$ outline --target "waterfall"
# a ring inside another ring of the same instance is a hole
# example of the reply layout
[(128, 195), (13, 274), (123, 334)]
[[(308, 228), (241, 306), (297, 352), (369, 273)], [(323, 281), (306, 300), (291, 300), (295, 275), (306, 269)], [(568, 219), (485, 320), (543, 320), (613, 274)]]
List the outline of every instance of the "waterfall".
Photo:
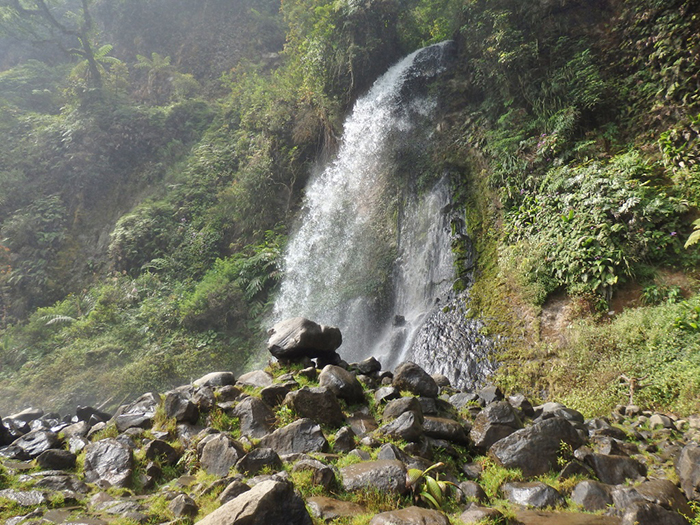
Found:
[[(303, 316), (323, 324), (338, 326), (343, 334), (342, 357), (349, 362), (375, 355), (388, 369), (409, 356), (429, 370), (430, 358), (425, 353), (436, 342), (421, 329), (450, 303), (455, 270), (451, 246), (453, 213), (450, 200), (449, 179), (445, 176), (418, 192), (420, 171), (410, 161), (423, 157), (434, 125), (431, 119), (438, 104), (427, 88), (428, 82), (446, 69), (452, 44), (448, 42), (418, 50), (389, 69), (355, 105), (344, 125), (343, 138), (336, 158), (313, 176), (307, 188), (298, 228), (291, 236), (284, 262), (285, 276), (273, 310), (273, 322), (289, 317)], [(414, 352), (414, 341), (421, 343)]]

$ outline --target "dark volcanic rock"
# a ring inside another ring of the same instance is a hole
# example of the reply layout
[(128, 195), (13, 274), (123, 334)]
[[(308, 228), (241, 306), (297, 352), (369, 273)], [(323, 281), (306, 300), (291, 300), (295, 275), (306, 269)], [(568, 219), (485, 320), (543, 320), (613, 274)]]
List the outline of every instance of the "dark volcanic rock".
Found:
[(321, 486), (327, 491), (331, 490), (336, 485), (336, 478), (335, 471), (329, 466), (315, 459), (302, 459), (296, 463), (292, 469), (292, 472), (307, 471), (312, 471), (312, 482), (314, 486)]
[(263, 468), (268, 467), (273, 471), (279, 471), (282, 467), (282, 462), (278, 454), (272, 448), (258, 448), (253, 450), (241, 458), (236, 465), (237, 470), (249, 476), (254, 475), (261, 471)]
[(343, 427), (336, 433), (334, 441), (333, 449), (337, 454), (342, 452), (346, 453), (355, 448), (356, 444), (355, 441), (356, 435), (350, 427)]
[(376, 515), (370, 520), (369, 525), (450, 525), (450, 521), (444, 514), (439, 511), (412, 506), (403, 509), (385, 512)]
[(275, 420), (275, 415), (271, 408), (264, 402), (257, 398), (251, 396), (240, 402), (232, 411), (232, 415), (240, 419), (240, 425), (241, 435), (251, 438), (259, 439), (265, 436), (272, 430)]
[(392, 385), (401, 391), (407, 391), (415, 395), (434, 398), (438, 396), (439, 389), (433, 378), (428, 373), (415, 363), (408, 361), (399, 365), (395, 370)]
[(643, 503), (637, 503), (631, 506), (625, 513), (622, 520), (622, 525), (688, 525), (688, 521), (684, 517), (677, 513), (669, 511), (658, 505), (651, 503), (645, 502)]
[(168, 508), (175, 517), (193, 517), (198, 513), (199, 508), (194, 500), (189, 496), (185, 494), (181, 494), (177, 496), (169, 503)]
[(690, 443), (683, 448), (676, 462), (675, 468), (680, 480), (682, 489), (689, 500), (700, 500), (700, 446), (696, 443)]
[(45, 451), (60, 446), (60, 442), (56, 433), (45, 430), (34, 430), (22, 436), (14, 441), (12, 445), (21, 448), (28, 458), (36, 458)]
[(418, 399), (414, 397), (401, 397), (401, 398), (390, 401), (383, 410), (382, 416), (382, 420), (386, 422), (396, 418), (407, 412), (414, 412), (420, 424), (422, 424), (424, 419), (422, 406)]
[(406, 467), (401, 461), (391, 460), (382, 460), (378, 461), (357, 463), (340, 469), (340, 474), (342, 481), (343, 488), (348, 491), (354, 491), (366, 488), (373, 488), (382, 492), (388, 492), (402, 494), (406, 491)]
[(429, 416), (424, 416), (423, 429), (426, 436), (433, 438), (442, 439), (459, 444), (466, 444), (468, 441), (464, 427), (458, 422), (452, 419)]
[(226, 487), (219, 497), (219, 501), (222, 505), (235, 498), (241, 494), (250, 490), (251, 487), (239, 480), (234, 480)]
[(286, 482), (275, 480), (267, 480), (256, 485), (250, 490), (243, 493), (228, 502), (198, 522), (199, 525), (230, 525), (236, 523), (248, 525), (269, 525), (274, 524), (297, 525), (312, 525), (312, 520), (307, 511), (303, 500), (296, 494), (292, 485)]
[(5, 446), (11, 444), (16, 438), (12, 435), (10, 431), (4, 424), (0, 418), (0, 446)]
[(586, 512), (594, 512), (599, 510), (603, 510), (613, 503), (610, 486), (596, 481), (586, 480), (576, 485), (571, 495), (572, 501), (583, 508)]
[(318, 376), (319, 386), (327, 388), (339, 398), (344, 400), (351, 404), (365, 403), (364, 391), (362, 386), (357, 379), (354, 373), (337, 366), (331, 365), (326, 365)]
[(562, 441), (575, 449), (582, 445), (583, 441), (575, 429), (566, 419), (555, 417), (534, 424), (528, 427), (515, 432), (495, 443), (490, 449), (490, 454), (503, 466), (507, 468), (519, 468), (525, 477), (531, 477), (546, 473), (557, 465), (557, 459)]
[(241, 445), (228, 435), (223, 434), (217, 434), (207, 441), (202, 449), (200, 461), (202, 468), (211, 474), (223, 477), (227, 476), (231, 467), (235, 466), (239, 459), (245, 455), (245, 451)]
[(85, 450), (84, 471), (86, 482), (93, 482), (104, 481), (115, 487), (125, 487), (129, 485), (133, 467), (133, 458), (131, 449), (118, 441), (110, 438), (98, 441), (87, 446)]
[(169, 418), (174, 418), (179, 422), (183, 422), (193, 424), (197, 423), (199, 416), (199, 407), (189, 399), (187, 397), (184, 392), (171, 391), (171, 392), (166, 393), (164, 404), (165, 415)]
[(285, 398), (284, 404), (290, 407), (302, 418), (309, 418), (321, 424), (327, 424), (333, 426), (339, 426), (344, 422), (345, 417), (341, 407), (335, 395), (329, 389), (321, 387), (305, 387), (299, 390), (290, 392)]
[(194, 381), (193, 385), (197, 387), (219, 387), (233, 385), (237, 382), (235, 376), (232, 372), (225, 371), (220, 372), (212, 372)]
[(273, 326), (268, 332), (270, 336), (267, 345), (271, 354), (278, 359), (297, 359), (305, 357), (313, 358), (334, 355), (342, 342), (342, 337), (339, 329), (335, 327), (323, 326), (306, 319), (298, 317), (282, 321)]
[(519, 482), (505, 483), (501, 488), (503, 493), (509, 501), (516, 504), (539, 509), (549, 507), (553, 507), (564, 503), (564, 499), (560, 493), (552, 487), (541, 482), (531, 482), (527, 483)]
[(259, 446), (272, 448), (280, 455), (295, 453), (299, 453), (320, 452), (327, 449), (328, 444), (322, 432), (319, 424), (309, 418), (305, 418), (296, 421), (284, 427), (261, 439)]
[(494, 443), (520, 429), (524, 427), (515, 410), (507, 401), (499, 401), (490, 404), (475, 417), (470, 434), (470, 437), (478, 449), (485, 451), (489, 449)]
[(291, 390), (290, 386), (283, 384), (273, 384), (261, 390), (260, 395), (261, 400), (266, 403), (270, 407), (275, 407), (283, 403), (285, 397)]
[(614, 456), (598, 454), (587, 454), (584, 460), (594, 471), (599, 480), (603, 483), (614, 485), (625, 483), (628, 479), (634, 481), (638, 480), (646, 476), (646, 467), (637, 460), (623, 456)]
[(73, 468), (76, 464), (76, 455), (66, 450), (54, 449), (49, 449), (40, 454), (36, 459), (38, 464), (43, 468), (49, 470), (65, 470)]
[(414, 412), (410, 411), (402, 414), (394, 420), (380, 427), (378, 432), (392, 438), (410, 441), (418, 441), (423, 435), (423, 430), (422, 426)]
[(180, 454), (171, 445), (164, 441), (160, 440), (151, 440), (144, 448), (144, 452), (147, 459), (153, 460), (160, 459), (166, 464), (173, 465), (180, 459)]
[(366, 509), (355, 503), (338, 500), (322, 496), (312, 497), (307, 500), (307, 504), (313, 516), (325, 521), (331, 521), (340, 518), (351, 518), (357, 515), (366, 513)]
[(79, 405), (76, 409), (76, 417), (81, 421), (86, 422), (90, 422), (91, 425), (100, 422), (108, 422), (112, 417), (112, 415), (108, 413), (95, 408), (90, 406), (85, 406)]

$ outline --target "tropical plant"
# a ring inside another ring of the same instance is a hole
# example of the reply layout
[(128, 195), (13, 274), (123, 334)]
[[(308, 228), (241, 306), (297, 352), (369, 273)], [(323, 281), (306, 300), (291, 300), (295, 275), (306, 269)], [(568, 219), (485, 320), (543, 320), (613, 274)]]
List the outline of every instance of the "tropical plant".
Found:
[(446, 503), (450, 488), (450, 486), (456, 487), (453, 482), (439, 480), (439, 471), (429, 475), (430, 471), (436, 471), (444, 466), (444, 463), (438, 462), (423, 470), (417, 469), (408, 469), (406, 485), (413, 494), (413, 498), (416, 503), (422, 502), (431, 506), (437, 509), (442, 509)]

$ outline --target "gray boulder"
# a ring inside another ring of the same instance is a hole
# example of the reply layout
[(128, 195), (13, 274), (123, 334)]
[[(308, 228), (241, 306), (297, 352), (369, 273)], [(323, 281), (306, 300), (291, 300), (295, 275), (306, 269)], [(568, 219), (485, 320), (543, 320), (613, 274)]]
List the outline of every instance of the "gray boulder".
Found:
[(256, 388), (263, 388), (271, 386), (273, 383), (273, 377), (268, 373), (262, 370), (254, 370), (239, 377), (237, 383), (238, 385), (249, 386)]
[(366, 509), (358, 504), (334, 499), (322, 496), (308, 498), (307, 504), (313, 516), (327, 522), (340, 518), (351, 518), (360, 514), (366, 513)]
[(328, 448), (328, 443), (323, 434), (319, 424), (312, 420), (307, 418), (303, 418), (275, 431), (261, 439), (259, 446), (272, 448), (280, 455), (295, 453), (321, 452)]
[(257, 525), (283, 524), (288, 525), (312, 525), (312, 520), (301, 497), (295, 493), (293, 486), (287, 482), (276, 480), (267, 480), (260, 483), (226, 503), (198, 522), (198, 525), (230, 525), (234, 524)]
[(291, 390), (290, 386), (283, 384), (274, 384), (264, 388), (260, 392), (260, 399), (270, 407), (276, 407), (283, 403), (285, 397)]
[(251, 438), (257, 439), (261, 438), (270, 433), (274, 426), (275, 420), (275, 414), (269, 406), (260, 399), (253, 397), (247, 397), (236, 406), (231, 413), (234, 416), (239, 418), (241, 435)]
[(319, 386), (324, 387), (334, 393), (337, 397), (346, 401), (351, 404), (365, 403), (364, 391), (362, 386), (354, 373), (337, 366), (331, 365), (326, 365), (318, 376)]
[(85, 448), (84, 469), (85, 481), (90, 483), (105, 482), (112, 486), (119, 487), (126, 487), (130, 484), (133, 467), (133, 458), (131, 449), (127, 446), (114, 439), (109, 438), (90, 444)]
[(681, 487), (688, 499), (696, 501), (700, 500), (700, 445), (694, 443), (690, 443), (682, 449), (674, 467), (680, 479)]
[(603, 483), (613, 485), (622, 484), (629, 480), (636, 481), (645, 478), (646, 474), (646, 467), (637, 460), (624, 456), (618, 456), (598, 454), (589, 454), (585, 456), (584, 462), (592, 468), (599, 480)]
[(306, 357), (312, 358), (335, 355), (342, 342), (342, 336), (340, 330), (335, 327), (323, 326), (304, 318), (298, 317), (279, 322), (268, 331), (269, 339), (267, 345), (269, 352), (278, 359), (298, 359)]
[(37, 463), (44, 469), (49, 470), (66, 470), (75, 467), (77, 458), (76, 455), (68, 451), (60, 449), (48, 449), (40, 454), (36, 459)]
[(150, 460), (159, 460), (163, 463), (169, 465), (175, 465), (180, 458), (180, 453), (165, 441), (156, 439), (148, 442), (144, 448), (145, 457)]
[(622, 525), (688, 525), (688, 521), (678, 513), (667, 510), (660, 506), (652, 503), (647, 502), (641, 503), (633, 504), (625, 513), (622, 519)]
[(439, 389), (435, 381), (428, 373), (415, 363), (408, 361), (400, 364), (395, 370), (392, 385), (401, 391), (407, 391), (415, 395), (433, 398), (438, 397)]
[(173, 515), (177, 518), (188, 517), (193, 518), (199, 510), (198, 506), (192, 498), (186, 494), (180, 494), (169, 502), (168, 508)]
[(517, 431), (496, 442), (490, 449), (490, 454), (496, 459), (498, 463), (507, 468), (519, 468), (525, 477), (531, 477), (543, 474), (557, 466), (557, 460), (562, 441), (575, 450), (583, 445), (583, 441), (573, 426), (564, 418), (555, 417), (534, 424), (526, 428)]
[(294, 464), (291, 472), (308, 471), (312, 471), (312, 482), (314, 486), (321, 486), (325, 491), (329, 491), (336, 485), (336, 475), (334, 469), (318, 460), (308, 458), (310, 459), (303, 459)]
[(414, 412), (420, 424), (422, 424), (424, 419), (422, 406), (418, 399), (414, 397), (401, 397), (401, 398), (390, 401), (385, 407), (382, 414), (382, 420), (386, 422), (396, 418), (407, 412)]
[(33, 430), (13, 441), (11, 445), (20, 448), (23, 452), (26, 458), (31, 459), (35, 458), (44, 452), (50, 449), (56, 448), (60, 446), (60, 442), (56, 433), (46, 430)]
[(344, 490), (349, 491), (355, 491), (367, 488), (375, 489), (381, 492), (390, 493), (402, 494), (407, 491), (406, 482), (406, 467), (401, 461), (393, 460), (380, 460), (374, 461), (357, 463), (340, 469), (341, 480)]
[(468, 440), (464, 427), (458, 422), (452, 419), (430, 416), (425, 416), (423, 423), (423, 432), (429, 437), (437, 439), (442, 439), (459, 444), (467, 444)]
[(201, 454), (200, 463), (203, 469), (209, 473), (220, 477), (224, 477), (228, 475), (230, 468), (234, 466), (245, 454), (243, 447), (231, 437), (223, 433), (212, 436), (206, 443), (202, 449)]
[(513, 482), (502, 485), (501, 490), (507, 499), (515, 504), (539, 509), (549, 507), (554, 507), (564, 503), (564, 499), (560, 493), (552, 487), (541, 482)]
[(606, 509), (614, 502), (611, 496), (611, 486), (595, 481), (587, 480), (578, 483), (572, 492), (571, 497), (572, 501), (583, 508), (586, 512), (593, 512)]
[(336, 453), (347, 452), (354, 449), (356, 445), (355, 441), (356, 435), (350, 427), (343, 427), (334, 435), (333, 449)]
[(376, 515), (370, 520), (369, 525), (450, 525), (449, 519), (441, 512), (434, 510), (412, 506), (403, 509), (385, 512)]
[(166, 417), (170, 418), (174, 418), (179, 422), (183, 422), (193, 424), (197, 423), (199, 416), (199, 407), (189, 399), (184, 392), (171, 391), (166, 393), (164, 401), (164, 409)]
[(236, 479), (227, 485), (226, 487), (220, 495), (218, 499), (222, 505), (233, 499), (237, 497), (241, 494), (250, 490), (251, 487), (246, 484), (240, 480)]
[(345, 416), (341, 407), (335, 395), (329, 389), (322, 387), (304, 388), (288, 393), (283, 403), (293, 409), (300, 417), (312, 419), (318, 423), (333, 426), (339, 426), (345, 421)]
[(12, 489), (4, 489), (0, 491), (0, 498), (4, 498), (14, 502), (23, 507), (30, 507), (47, 504), (48, 500), (46, 496), (43, 492), (34, 490), (23, 491)]
[(282, 462), (278, 454), (272, 448), (258, 448), (253, 450), (241, 458), (236, 465), (237, 470), (249, 476), (255, 475), (268, 466), (273, 472), (282, 469)]
[(236, 381), (235, 375), (231, 372), (225, 371), (220, 372), (213, 372), (205, 375), (193, 382), (193, 385), (197, 387), (219, 387), (231, 385), (234, 385)]
[(482, 451), (488, 450), (494, 443), (518, 430), (523, 428), (523, 424), (515, 410), (507, 401), (498, 401), (490, 404), (475, 417), (470, 433), (470, 437), (474, 443), (475, 447)]
[(402, 414), (397, 418), (379, 428), (378, 432), (391, 438), (414, 442), (419, 440), (423, 435), (423, 428), (415, 412), (409, 411)]

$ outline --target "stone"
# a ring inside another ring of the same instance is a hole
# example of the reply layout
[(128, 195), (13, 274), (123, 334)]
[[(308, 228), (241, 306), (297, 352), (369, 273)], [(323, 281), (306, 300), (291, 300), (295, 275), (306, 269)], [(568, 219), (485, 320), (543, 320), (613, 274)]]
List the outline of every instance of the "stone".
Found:
[(274, 384), (262, 389), (260, 393), (260, 399), (270, 407), (276, 407), (282, 404), (285, 397), (291, 390), (290, 386), (283, 384)]
[(246, 484), (240, 480), (234, 480), (226, 486), (226, 487), (220, 495), (218, 499), (222, 505), (235, 498), (247, 491), (249, 491), (251, 487)]
[(685, 494), (688, 500), (696, 501), (700, 500), (700, 445), (693, 443), (688, 443), (682, 450), (675, 464), (675, 468), (680, 480), (681, 487)]
[(68, 491), (83, 494), (89, 492), (88, 486), (74, 476), (66, 474), (43, 476), (35, 485), (35, 487), (53, 491)]
[(274, 426), (275, 420), (275, 414), (269, 406), (261, 400), (251, 396), (243, 400), (232, 410), (231, 414), (235, 417), (239, 417), (241, 435), (250, 438), (259, 439), (265, 436), (271, 432)]
[(539, 414), (538, 419), (548, 419), (554, 417), (561, 417), (573, 423), (577, 423), (583, 425), (585, 420), (583, 415), (579, 412), (573, 409), (571, 409), (560, 403), (550, 402), (537, 407), (535, 407), (535, 412)]
[(448, 518), (441, 512), (434, 510), (412, 506), (403, 509), (384, 512), (376, 515), (370, 520), (369, 525), (450, 525)]
[(574, 459), (566, 464), (559, 474), (559, 479), (565, 480), (571, 478), (575, 476), (579, 476), (587, 478), (591, 478), (595, 477), (595, 475), (590, 467), (584, 465), (581, 461)]
[(243, 375), (238, 378), (237, 383), (238, 385), (254, 387), (255, 388), (264, 388), (273, 385), (273, 377), (268, 373), (262, 370), (254, 370)]
[(541, 482), (512, 482), (502, 485), (501, 490), (505, 497), (514, 504), (541, 509), (549, 507), (554, 507), (564, 503), (564, 499), (560, 493), (552, 487)]
[(49, 502), (44, 493), (36, 490), (23, 491), (12, 489), (4, 489), (0, 491), (0, 498), (4, 498), (14, 502), (23, 507), (30, 507), (45, 504)]
[(486, 507), (482, 507), (472, 503), (460, 516), (459, 519), (465, 525), (471, 525), (482, 524), (488, 519), (494, 522), (500, 522), (502, 518), (502, 513), (496, 509)]
[(17, 413), (11, 415), (7, 417), (7, 419), (29, 423), (40, 418), (44, 415), (44, 411), (40, 409), (30, 407)]
[(397, 418), (379, 428), (378, 432), (391, 438), (409, 441), (418, 441), (423, 435), (423, 428), (415, 412), (410, 411), (402, 414)]
[(295, 492), (291, 483), (278, 480), (270, 479), (257, 484), (249, 490), (229, 501), (199, 521), (197, 525), (230, 525), (237, 523), (248, 525), (268, 525), (277, 523), (288, 525), (312, 525), (312, 520), (306, 509), (304, 502)]
[(186, 494), (180, 494), (173, 499), (168, 505), (168, 509), (176, 518), (181, 517), (195, 517), (200, 508), (192, 498)]
[(285, 320), (276, 324), (268, 331), (269, 339), (267, 344), (268, 350), (273, 356), (279, 359), (297, 359), (306, 357), (315, 358), (336, 354), (336, 350), (342, 345), (342, 336), (339, 328), (320, 325), (305, 318), (298, 317)]
[(363, 388), (354, 373), (337, 366), (331, 365), (326, 365), (318, 376), (319, 387), (324, 387), (334, 393), (336, 397), (343, 399), (349, 404), (362, 404), (366, 402)]
[(382, 420), (386, 422), (396, 418), (407, 412), (411, 412), (415, 413), (420, 424), (422, 425), (423, 421), (423, 410), (421, 404), (417, 398), (413, 397), (402, 397), (398, 399), (390, 401), (385, 407), (382, 414)]
[(437, 385), (440, 389), (444, 388), (448, 388), (451, 387), (451, 383), (449, 379), (449, 378), (442, 374), (437, 373), (439, 374), (432, 374), (431, 376)]
[(507, 468), (520, 468), (524, 477), (532, 477), (543, 474), (556, 467), (561, 444), (563, 442), (567, 444), (574, 450), (583, 445), (583, 440), (572, 425), (564, 418), (555, 417), (537, 423), (508, 435), (491, 446), (490, 453), (497, 461), (501, 465)]
[(687, 500), (684, 495), (673, 482), (667, 479), (656, 479), (643, 482), (635, 487), (635, 490), (646, 500), (650, 502), (661, 506), (669, 510), (675, 511), (687, 516), (692, 516), (692, 510)]
[(223, 371), (219, 372), (212, 372), (205, 375), (194, 381), (193, 385), (197, 387), (220, 387), (232, 385), (236, 383), (235, 375), (231, 372), (227, 371)]
[(32, 459), (37, 457), (45, 451), (60, 446), (60, 442), (56, 433), (46, 430), (33, 430), (13, 441), (11, 445), (20, 448), (24, 453), (27, 459)]
[(200, 463), (202, 468), (210, 474), (222, 477), (227, 476), (231, 467), (235, 466), (238, 461), (246, 454), (242, 446), (229, 436), (222, 433), (212, 436), (201, 449)]
[(377, 430), (378, 426), (376, 421), (370, 414), (357, 411), (353, 413), (347, 420), (350, 425), (350, 427), (357, 436), (362, 437)]
[(381, 492), (390, 493), (402, 494), (407, 491), (406, 482), (406, 467), (401, 461), (393, 460), (381, 460), (357, 463), (340, 469), (340, 475), (343, 488), (347, 491), (355, 491), (367, 488), (375, 489)]
[(9, 428), (6, 427), (0, 418), (0, 447), (4, 446), (9, 445), (16, 439), (12, 434)]
[(589, 514), (565, 512), (561, 513), (555, 512), (547, 512), (540, 510), (526, 509), (516, 511), (516, 516), (514, 522), (520, 525), (621, 525), (621, 520), (617, 517)]
[(143, 429), (151, 428), (154, 420), (154, 413), (136, 413), (134, 414), (122, 414), (115, 416), (114, 421), (117, 428), (118, 432), (122, 433), (131, 428), (145, 428)]
[(85, 480), (89, 483), (106, 482), (115, 487), (126, 487), (130, 484), (133, 467), (133, 456), (130, 448), (114, 439), (108, 438), (89, 445), (85, 448), (84, 469)]
[(343, 427), (334, 435), (333, 450), (337, 453), (346, 453), (354, 449), (356, 445), (355, 441), (356, 435), (350, 427)]
[(180, 458), (180, 454), (169, 444), (162, 440), (151, 440), (144, 446), (144, 453), (146, 458), (152, 460), (159, 460), (163, 463), (169, 465), (173, 465), (177, 463)]
[(336, 475), (334, 470), (329, 466), (317, 460), (309, 458), (298, 461), (292, 468), (292, 472), (307, 471), (312, 471), (312, 482), (314, 486), (320, 486), (326, 491), (330, 491), (336, 485)]
[(484, 503), (488, 501), (488, 497), (482, 487), (477, 483), (473, 481), (464, 481), (459, 483), (457, 487), (467, 501), (471, 500), (472, 501), (480, 503)]
[(77, 458), (76, 455), (68, 451), (59, 449), (50, 449), (41, 453), (36, 459), (37, 463), (43, 468), (49, 470), (66, 470), (75, 467)]
[(479, 397), (476, 393), (458, 393), (449, 397), (449, 403), (453, 406), (458, 410), (468, 406), (480, 406), (482, 402)]
[(603, 483), (613, 485), (622, 484), (629, 480), (635, 481), (646, 477), (646, 467), (637, 460), (624, 456), (617, 456), (597, 454), (588, 454), (583, 461), (593, 469), (598, 479)]
[(181, 422), (193, 424), (197, 423), (200, 414), (198, 406), (189, 399), (183, 392), (171, 391), (166, 393), (164, 401), (164, 409), (166, 417), (171, 418), (175, 418), (177, 422)]
[(312, 516), (327, 522), (340, 518), (351, 518), (357, 515), (367, 513), (366, 509), (360, 505), (350, 502), (342, 501), (322, 496), (308, 498), (307, 504)]
[(399, 447), (392, 443), (387, 443), (381, 446), (377, 454), (377, 460), (397, 460), (407, 464), (411, 461), (411, 457), (402, 451)]
[(458, 422), (452, 419), (429, 416), (425, 416), (423, 423), (423, 430), (426, 435), (432, 438), (442, 439), (459, 444), (468, 444), (468, 439), (463, 426)]
[(508, 396), (508, 401), (513, 408), (520, 410), (525, 417), (532, 418), (536, 415), (532, 404), (524, 395), (519, 393), (520, 394), (516, 394)]
[(587, 512), (594, 512), (600, 510), (604, 510), (613, 503), (610, 486), (596, 481), (586, 480), (577, 484), (571, 494), (571, 498), (574, 503), (580, 506)]
[(312, 419), (318, 423), (336, 427), (341, 425), (345, 419), (345, 415), (334, 393), (323, 387), (305, 387), (301, 389), (291, 392), (285, 397), (284, 404), (296, 412), (300, 417)]
[(434, 398), (438, 396), (439, 389), (433, 378), (419, 366), (412, 362), (408, 361), (400, 364), (395, 370), (392, 385), (400, 391), (407, 391), (415, 395)]
[(493, 385), (489, 385), (481, 389), (477, 392), (478, 397), (482, 400), (485, 406), (494, 402), (503, 400), (504, 396), (501, 390), (497, 386)]
[(76, 416), (78, 420), (84, 422), (88, 422), (92, 425), (98, 422), (108, 422), (112, 418), (111, 414), (90, 406), (86, 406), (78, 405), (76, 408)]
[(387, 403), (389, 401), (397, 399), (401, 397), (399, 390), (392, 386), (385, 386), (376, 390), (374, 394), (374, 398), (377, 404)]
[(631, 506), (624, 514), (622, 520), (622, 525), (688, 525), (688, 521), (684, 517), (677, 513), (667, 510), (660, 506), (649, 502), (640, 502)]
[(371, 375), (377, 373), (381, 371), (381, 364), (376, 358), (372, 356), (358, 363), (350, 364), (351, 368), (356, 369), (360, 374), (367, 375)]
[(282, 462), (278, 454), (272, 448), (258, 448), (251, 451), (240, 459), (236, 465), (237, 470), (249, 476), (255, 475), (268, 466), (273, 471), (277, 471), (282, 469)]
[(518, 430), (523, 428), (523, 425), (515, 410), (507, 401), (498, 401), (490, 404), (479, 413), (474, 420), (469, 436), (478, 450), (487, 451), (493, 444)]
[(323, 434), (319, 424), (312, 420), (307, 418), (303, 418), (277, 430), (261, 439), (259, 446), (272, 448), (280, 455), (295, 453), (299, 453), (322, 452), (328, 448), (328, 443)]
[(661, 428), (665, 428), (669, 429), (671, 428), (675, 428), (673, 422), (669, 417), (662, 414), (655, 414), (650, 417), (648, 422), (649, 426), (652, 430)]

